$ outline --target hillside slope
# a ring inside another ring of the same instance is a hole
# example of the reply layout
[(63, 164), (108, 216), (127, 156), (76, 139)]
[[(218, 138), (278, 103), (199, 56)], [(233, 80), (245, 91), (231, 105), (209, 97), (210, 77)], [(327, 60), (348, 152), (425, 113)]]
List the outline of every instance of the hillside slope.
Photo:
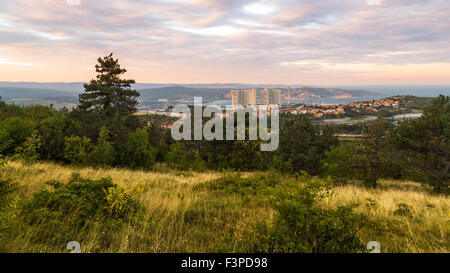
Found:
[[(74, 171), (84, 177), (94, 179), (105, 177), (111, 177), (113, 181), (128, 190), (133, 198), (143, 206), (144, 214), (123, 226), (117, 227), (104, 234), (98, 231), (95, 224), (90, 230), (84, 230), (86, 239), (80, 242), (83, 252), (236, 252), (246, 251), (241, 244), (257, 223), (269, 223), (274, 218), (274, 211), (262, 193), (267, 190), (262, 187), (257, 197), (243, 188), (237, 192), (228, 191), (202, 190), (201, 184), (222, 177), (235, 177), (230, 173), (212, 172), (198, 173), (167, 171), (163, 168), (150, 172), (134, 171), (115, 169), (101, 169), (65, 167), (49, 163), (39, 163), (29, 166), (13, 161), (5, 170), (5, 176), (21, 183), (20, 196), (23, 200), (29, 200), (33, 193), (50, 186), (45, 185), (46, 181), (55, 179), (66, 183)], [(358, 212), (368, 216), (368, 222), (358, 234), (362, 242), (379, 241), (383, 252), (450, 252), (450, 197), (431, 195), (415, 182), (383, 181), (377, 190), (364, 188), (356, 184), (334, 188), (335, 194), (320, 204), (325, 209), (352, 202), (359, 203)], [(67, 252), (61, 243), (40, 243), (35, 241), (39, 224), (30, 227), (17, 220), (9, 234), (0, 238), (0, 252)], [(255, 173), (244, 173), (243, 177), (253, 177)], [(407, 212), (398, 213), (399, 208), (408, 208)], [(267, 174), (258, 174), (268, 177)]]

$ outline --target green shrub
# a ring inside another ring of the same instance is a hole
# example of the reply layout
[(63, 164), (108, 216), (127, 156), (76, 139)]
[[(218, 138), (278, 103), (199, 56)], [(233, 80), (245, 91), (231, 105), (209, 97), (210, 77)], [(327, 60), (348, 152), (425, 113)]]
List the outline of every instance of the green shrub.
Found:
[(399, 203), (398, 205), (397, 203), (397, 208), (394, 212), (394, 215), (401, 216), (412, 217), (412, 207), (407, 204), (403, 203)]
[(53, 243), (59, 245), (71, 240), (81, 240), (93, 226), (100, 226), (100, 231), (103, 231), (120, 227), (138, 207), (138, 203), (134, 201), (128, 193), (109, 178), (104, 178), (97, 180), (93, 180), (81, 178), (79, 174), (73, 174), (68, 183), (64, 184), (58, 181), (48, 181), (46, 184), (52, 187), (53, 191), (43, 189), (33, 194), (33, 198), (25, 204), (21, 215), (24, 223), (35, 233), (33, 239), (40, 242)]
[(15, 153), (15, 158), (22, 159), (25, 163), (30, 164), (32, 164), (36, 162), (39, 158), (39, 149), (41, 148), (42, 144), (42, 140), (40, 136), (36, 130), (35, 130), (30, 137), (28, 137), (22, 145), (16, 148)]
[(28, 119), (24, 118), (15, 117), (11, 117), (5, 119), (0, 122), (0, 130), (7, 132), (12, 142), (9, 148), (3, 152), (8, 155), (12, 155), (17, 147), (24, 143), (27, 138), (33, 134), (34, 122)]
[(6, 151), (10, 148), (13, 142), (13, 141), (8, 133), (9, 132), (3, 131), (5, 130), (0, 130), (0, 168), (4, 163), (4, 155)]
[(276, 173), (264, 174), (256, 174), (246, 178), (241, 177), (241, 173), (230, 173), (222, 177), (215, 180), (199, 184), (194, 187), (196, 189), (205, 189), (209, 191), (215, 191), (219, 193), (238, 194), (243, 196), (250, 195), (265, 194), (267, 191), (267, 189), (275, 187), (281, 180), (281, 175)]
[(106, 204), (105, 208), (108, 214), (109, 215), (118, 218), (125, 216), (129, 209), (128, 205), (131, 197), (128, 193), (128, 191), (123, 188), (116, 185), (117, 186), (106, 188)]
[(185, 152), (182, 150), (182, 146), (178, 141), (177, 143), (170, 145), (169, 151), (166, 155), (166, 161), (169, 167), (178, 169), (183, 170), (188, 170), (190, 165), (187, 157)]
[(17, 184), (9, 180), (0, 180), (0, 232), (4, 231), (8, 227), (10, 222), (16, 215), (18, 211), (17, 208), (17, 198), (11, 197), (11, 193), (17, 190)]
[(322, 160), (323, 167), (326, 175), (332, 178), (332, 180), (338, 184), (346, 184), (351, 177), (351, 172), (348, 167), (352, 159), (352, 154), (350, 146), (346, 145), (332, 147), (330, 151), (325, 151), (325, 159)]
[(201, 172), (202, 171), (206, 168), (206, 162), (202, 159), (198, 150), (194, 150), (196, 151), (193, 151), (193, 160), (191, 165), (193, 170)]
[(72, 136), (70, 137), (66, 137), (65, 140), (64, 157), (72, 164), (80, 166), (84, 166), (90, 164), (89, 155), (92, 151), (93, 147), (89, 138), (76, 136)]
[(149, 137), (147, 131), (144, 129), (137, 129), (134, 133), (130, 134), (125, 145), (125, 160), (124, 165), (134, 169), (147, 169), (153, 165), (156, 161), (156, 156), (157, 152), (156, 148), (150, 149), (149, 144)]
[(319, 206), (319, 202), (323, 199), (330, 196), (332, 192), (328, 185), (317, 182), (310, 182), (305, 185), (291, 188), (292, 190), (282, 187), (278, 188), (274, 193), (273, 202), (273, 206), (277, 213), (272, 225), (262, 224), (256, 227), (256, 232), (249, 235), (245, 243), (249, 251), (254, 252), (306, 253), (353, 252), (361, 251), (363, 249), (360, 241), (356, 236), (358, 230), (362, 227), (365, 217), (359, 215), (354, 212), (355, 204), (340, 206), (334, 209), (324, 209)]
[(16, 216), (17, 211), (16, 207), (17, 203), (17, 198), (11, 197), (11, 193), (17, 190), (18, 184), (10, 180), (2, 180), (2, 169), (6, 163), (3, 157), (3, 152), (7, 150), (10, 146), (12, 142), (9, 138), (9, 136), (5, 131), (0, 131), (0, 232), (4, 231), (8, 226), (9, 222)]
[(99, 137), (97, 141), (97, 145), (93, 149), (93, 150), (90, 154), (90, 160), (93, 165), (98, 166), (111, 166), (114, 164), (115, 156), (115, 151), (112, 142), (110, 142), (110, 132), (104, 126), (100, 131)]

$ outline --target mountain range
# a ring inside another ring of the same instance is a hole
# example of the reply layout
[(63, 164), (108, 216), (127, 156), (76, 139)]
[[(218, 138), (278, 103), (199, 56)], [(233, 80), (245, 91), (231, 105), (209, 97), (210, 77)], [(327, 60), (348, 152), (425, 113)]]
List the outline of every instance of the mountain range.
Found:
[[(265, 88), (277, 88), (282, 90), (283, 98), (288, 99), (287, 92), (289, 86), (283, 85), (254, 85), (234, 83), (224, 84), (185, 84), (181, 85), (167, 84), (153, 84), (137, 83), (132, 87), (140, 92), (139, 102), (143, 104), (155, 102), (161, 99), (166, 99), (170, 101), (183, 100), (191, 100), (195, 96), (203, 98), (203, 101), (208, 102), (220, 100), (231, 100), (230, 89), (243, 89), (255, 87), (259, 90)], [(72, 106), (76, 104), (78, 99), (78, 94), (83, 93), (83, 83), (79, 82), (67, 83), (9, 82), (0, 82), (0, 96), (8, 102), (12, 102), (22, 105), (35, 103), (44, 104), (52, 104), (56, 106), (54, 107), (67, 105)], [(363, 90), (355, 90), (300, 86), (291, 86), (290, 98), (294, 100), (312, 99), (319, 98), (356, 98), (376, 96), (380, 94)]]

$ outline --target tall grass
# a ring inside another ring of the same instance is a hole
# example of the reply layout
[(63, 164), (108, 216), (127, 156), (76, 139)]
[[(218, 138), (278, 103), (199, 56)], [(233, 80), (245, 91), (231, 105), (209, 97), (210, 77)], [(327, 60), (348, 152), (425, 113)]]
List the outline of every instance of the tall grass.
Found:
[[(253, 196), (228, 192), (219, 193), (212, 191), (198, 189), (200, 184), (234, 174), (222, 172), (201, 172), (153, 171), (149, 172), (114, 169), (77, 168), (42, 162), (30, 166), (17, 162), (11, 162), (4, 168), (4, 176), (18, 182), (21, 186), (18, 193), (22, 200), (30, 200), (34, 191), (49, 187), (44, 183), (49, 180), (67, 181), (74, 172), (78, 173), (83, 177), (94, 179), (109, 177), (116, 183), (127, 189), (135, 200), (139, 201), (144, 208), (144, 212), (117, 231), (108, 234), (109, 239), (105, 243), (105, 235), (95, 226), (88, 231), (87, 239), (81, 242), (82, 252), (238, 252), (245, 251), (241, 244), (247, 234), (257, 223), (270, 223), (274, 216), (274, 212), (268, 200)], [(382, 181), (379, 189), (374, 190), (365, 188), (356, 183), (335, 188), (335, 194), (321, 203), (324, 208), (355, 202), (360, 204), (357, 211), (368, 215), (368, 224), (357, 234), (362, 242), (379, 241), (383, 252), (450, 252), (450, 197), (432, 195), (418, 183), (403, 181)], [(23, 225), (18, 217), (12, 224), (15, 229), (0, 238), (0, 252), (66, 252), (65, 245), (41, 244), (34, 243), (35, 228)], [(247, 177), (253, 174), (242, 174)]]

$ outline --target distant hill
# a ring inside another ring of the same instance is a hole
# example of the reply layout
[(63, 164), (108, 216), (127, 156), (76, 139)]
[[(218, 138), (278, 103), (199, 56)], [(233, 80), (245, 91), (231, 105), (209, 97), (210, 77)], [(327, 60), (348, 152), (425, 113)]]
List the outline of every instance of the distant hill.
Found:
[(0, 96), (6, 99), (13, 98), (31, 98), (54, 97), (77, 97), (78, 92), (72, 92), (57, 90), (50, 89), (28, 88), (6, 87), (0, 87)]
[(18, 105), (24, 105), (35, 104), (48, 105), (52, 104), (55, 108), (60, 108), (65, 106), (69, 108), (75, 106), (78, 102), (78, 97), (75, 93), (66, 91), (61, 91), (48, 89), (28, 88), (6, 87), (0, 87), (0, 97), (4, 100), (9, 103), (14, 103)]
[[(291, 99), (317, 98), (353, 98), (368, 97), (379, 96), (380, 94), (363, 90), (351, 90), (331, 88), (306, 87), (305, 87), (299, 88), (293, 88), (291, 91)], [(284, 96), (287, 97), (287, 92), (284, 92)]]
[(418, 110), (423, 111), (424, 108), (432, 105), (433, 101), (434, 98), (426, 97), (420, 97), (407, 95), (405, 96), (404, 96), (399, 95), (394, 97), (403, 97), (406, 103), (407, 108), (411, 109), (412, 110)]
[(59, 92), (67, 92), (73, 95), (77, 95), (83, 91), (83, 83), (79, 82), (67, 83), (56, 83), (58, 82), (52, 83), (30, 82), (0, 82), (0, 90), (4, 90), (4, 88), (13, 88), (32, 89), (51, 90)]
[(145, 102), (148, 101), (156, 101), (159, 99), (177, 100), (186, 99), (191, 99), (194, 97), (202, 97), (203, 101), (225, 100), (229, 94), (231, 89), (227, 88), (191, 88), (180, 86), (172, 86), (170, 87), (157, 88), (138, 90), (141, 95), (139, 99)]
[[(141, 93), (139, 100), (142, 104), (154, 102), (160, 99), (166, 99), (170, 101), (181, 100), (185, 99), (192, 100), (194, 96), (202, 97), (205, 102), (209, 102), (217, 100), (231, 100), (230, 90), (236, 88), (241, 88), (241, 89), (254, 87), (260, 90), (264, 88), (277, 88), (282, 89), (284, 99), (287, 99), (287, 86), (283, 85), (253, 85), (233, 83), (227, 84), (185, 84), (181, 85), (159, 84), (143, 84), (139, 83), (132, 86)], [(38, 103), (42, 104), (57, 103), (62, 105), (66, 104), (71, 105), (78, 103), (78, 94), (83, 93), (83, 83), (79, 82), (67, 83), (49, 83), (27, 82), (0, 82), (0, 96), (7, 101), (19, 104), (27, 104)], [(332, 98), (359, 98), (379, 95), (379, 94), (362, 90), (352, 90), (329, 88), (295, 86), (291, 88), (291, 99)]]
[[(232, 88), (208, 88), (196, 87), (174, 86), (169, 87), (157, 88), (138, 90), (141, 94), (140, 100), (145, 101), (156, 101), (159, 99), (178, 100), (183, 99), (191, 99), (195, 96), (202, 97), (204, 101), (225, 100), (230, 99), (230, 92)], [(295, 88), (291, 89), (291, 99), (329, 98), (355, 98), (364, 97), (377, 96), (380, 94), (361, 90), (349, 90), (326, 88), (300, 87), (302, 88)], [(283, 97), (287, 100), (287, 88), (280, 88), (283, 92)], [(261, 88), (256, 88), (260, 90)]]

